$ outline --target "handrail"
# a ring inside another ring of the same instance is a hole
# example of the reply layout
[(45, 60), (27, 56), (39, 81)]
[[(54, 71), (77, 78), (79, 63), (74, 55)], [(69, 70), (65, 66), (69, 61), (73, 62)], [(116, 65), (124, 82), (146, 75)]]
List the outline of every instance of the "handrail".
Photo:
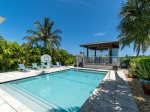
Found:
[(96, 56), (89, 57), (83, 56), (84, 60), (83, 58), (84, 62), (82, 63), (87, 64), (87, 63), (90, 64), (105, 64), (103, 65), (109, 64), (113, 64), (118, 65), (120, 62), (120, 57), (114, 56), (98, 56), (94, 57)]

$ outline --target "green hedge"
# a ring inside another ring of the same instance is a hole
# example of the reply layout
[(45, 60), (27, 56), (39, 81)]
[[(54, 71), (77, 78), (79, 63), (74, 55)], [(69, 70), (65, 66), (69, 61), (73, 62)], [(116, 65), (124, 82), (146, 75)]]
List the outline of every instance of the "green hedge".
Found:
[[(26, 45), (28, 44), (19, 45), (19, 44), (15, 42), (11, 42), (4, 40), (0, 40), (0, 72), (8, 71), (17, 70), (19, 62), (20, 63), (25, 63), (23, 64), (31, 66), (31, 63), (36, 63), (40, 64), (40, 59), (43, 54), (43, 49), (41, 47), (31, 46)], [(45, 55), (46, 54), (49, 54), (52, 58), (52, 63), (55, 64), (56, 64), (56, 61), (60, 62), (62, 66), (63, 65), (71, 65), (75, 63), (75, 57), (67, 52), (66, 50), (61, 49), (57, 49), (53, 48), (52, 53), (50, 51), (46, 51)]]
[(136, 57), (138, 58), (134, 58), (129, 61), (133, 62), (142, 63), (146, 62), (150, 62), (150, 57)]
[(121, 62), (125, 62), (128, 66), (131, 60), (131, 58), (121, 58)]
[(128, 65), (130, 65), (131, 60), (133, 62), (134, 61), (138, 61), (139, 60), (140, 61), (150, 59), (150, 56), (140, 56), (138, 57), (133, 56), (129, 57), (126, 57), (120, 58), (120, 62), (124, 62)]

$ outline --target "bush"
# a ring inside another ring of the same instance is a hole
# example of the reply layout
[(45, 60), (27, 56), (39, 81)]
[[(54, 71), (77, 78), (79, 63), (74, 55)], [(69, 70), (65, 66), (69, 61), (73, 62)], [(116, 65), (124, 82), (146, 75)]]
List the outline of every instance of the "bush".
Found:
[[(19, 44), (15, 42), (11, 42), (4, 40), (0, 40), (0, 72), (13, 70), (17, 70), (17, 68), (19, 63), (24, 63), (26, 65), (31, 65), (31, 63), (36, 63), (40, 64), (40, 59), (43, 54), (43, 49), (41, 47), (35, 46), (28, 46), (27, 44), (19, 45)], [(75, 58), (74, 56), (70, 54), (66, 51), (62, 49), (57, 49), (53, 48), (53, 53), (52, 53), (49, 51), (46, 52), (46, 54), (49, 54), (52, 58), (52, 63), (55, 64), (56, 64), (56, 61), (58, 61), (63, 65), (71, 65), (75, 63)]]
[(127, 64), (127, 66), (130, 66), (130, 62), (133, 61), (131, 62), (141, 60), (142, 61), (144, 59), (150, 59), (150, 56), (140, 56), (138, 57), (132, 56), (128, 57), (124, 57), (120, 58), (120, 63), (124, 63), (123, 62)]
[(128, 66), (131, 60), (131, 58), (126, 58), (124, 61)]
[(129, 70), (129, 71), (132, 75), (137, 77), (141, 79), (143, 79), (150, 80), (150, 57), (138, 57), (140, 58), (131, 59)]

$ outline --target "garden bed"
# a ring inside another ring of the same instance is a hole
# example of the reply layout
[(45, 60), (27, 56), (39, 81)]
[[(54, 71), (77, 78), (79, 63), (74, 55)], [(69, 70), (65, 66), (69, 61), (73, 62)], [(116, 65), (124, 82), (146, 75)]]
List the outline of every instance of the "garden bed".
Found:
[(124, 70), (128, 83), (131, 89), (131, 91), (134, 97), (135, 101), (137, 104), (137, 106), (139, 110), (139, 112), (150, 112), (150, 95), (148, 95), (144, 94), (144, 92), (141, 86), (140, 82), (138, 78), (130, 78), (129, 79), (127, 70)]

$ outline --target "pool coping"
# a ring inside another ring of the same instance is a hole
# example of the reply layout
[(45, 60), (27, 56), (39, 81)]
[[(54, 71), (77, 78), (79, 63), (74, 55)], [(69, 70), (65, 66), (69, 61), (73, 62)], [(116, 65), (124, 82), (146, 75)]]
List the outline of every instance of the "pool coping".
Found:
[[(97, 112), (96, 109), (97, 107), (92, 106), (94, 107), (92, 107), (90, 102), (88, 101), (91, 101), (91, 98), (93, 102), (94, 100), (96, 96), (96, 95), (100, 93), (102, 89), (98, 89), (101, 88), (104, 83), (111, 80), (116, 80), (114, 75), (114, 71), (112, 70), (95, 69), (87, 68), (68, 67), (64, 67), (64, 68), (60, 70), (49, 71), (45, 74), (56, 72), (60, 72), (68, 69), (76, 69), (85, 70), (102, 71), (107, 72), (107, 73), (103, 79), (101, 84), (98, 85), (86, 101), (82, 106), (80, 110), (80, 112)], [(17, 100), (7, 93), (6, 93), (0, 89), (0, 96), (2, 99), (3, 100), (16, 111), (21, 112), (27, 112), (25, 111), (34, 112), (31, 110), (25, 105), (18, 101), (15, 101), (16, 100)], [(36, 75), (29, 76), (22, 78), (14, 79), (9, 81), (1, 82), (0, 83), (1, 84), (8, 82), (19, 80), (20, 80), (24, 79), (38, 76), (40, 74), (34, 74)], [(15, 100), (13, 101), (17, 102), (16, 105), (14, 105), (12, 106), (11, 100), (8, 100), (9, 98)], [(136, 108), (131, 110), (135, 110), (132, 112), (138, 112), (136, 105), (133, 107)], [(90, 109), (86, 107), (90, 105), (91, 108)], [(19, 109), (18, 105), (21, 105)], [(8, 97), (6, 100), (6, 95)], [(132, 101), (134, 105), (134, 103), (136, 102)], [(101, 112), (100, 110), (99, 108), (99, 112)], [(128, 109), (128, 104), (127, 107)], [(106, 111), (101, 111), (104, 112)], [(5, 97), (3, 97), (4, 95)], [(22, 109), (23, 107), (23, 111)], [(90, 110), (91, 109), (93, 110)]]
[[(98, 69), (100, 70), (95, 69), (85, 68), (81, 68), (77, 67), (79, 68), (74, 67), (71, 67), (67, 68), (60, 70), (48, 72), (37, 74), (30, 76), (19, 78), (21, 77), (18, 78), (6, 81), (4, 81), (0, 82), (0, 84), (2, 84), (15, 81), (20, 80), (26, 79), (29, 78), (36, 77), (42, 75), (46, 75), (50, 73), (54, 73), (64, 71), (69, 69), (73, 69), (86, 70), (92, 71), (105, 72), (110, 72), (107, 70), (102, 70)], [(105, 78), (107, 74), (106, 74), (104, 78), (105, 80)], [(43, 71), (42, 70), (42, 72), (43, 72)]]
[[(71, 68), (67, 67), (59, 70), (50, 71), (48, 70), (47, 72), (47, 69), (43, 69), (40, 71), (36, 71), (39, 73), (33, 73), (27, 76), (22, 77), (18, 77), (14, 79), (7, 80), (3, 81), (0, 81), (0, 84), (7, 83), (8, 82), (20, 80), (28, 78), (35, 77), (41, 75), (45, 75), (51, 73), (63, 71)], [(19, 72), (22, 73), (28, 73), (26, 72)]]

